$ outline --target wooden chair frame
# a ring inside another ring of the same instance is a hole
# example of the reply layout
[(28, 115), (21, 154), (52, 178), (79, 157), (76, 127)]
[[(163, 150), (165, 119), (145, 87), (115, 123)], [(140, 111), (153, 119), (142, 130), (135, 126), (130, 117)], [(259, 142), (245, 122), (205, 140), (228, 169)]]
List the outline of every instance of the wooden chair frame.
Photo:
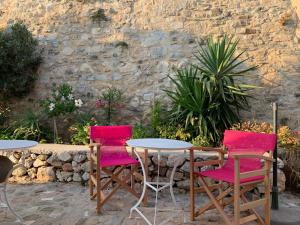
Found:
[[(226, 225), (240, 225), (255, 220), (262, 225), (270, 225), (270, 172), (271, 166), (274, 161), (272, 157), (253, 154), (233, 154), (234, 162), (234, 185), (230, 184), (226, 190), (223, 190), (224, 186), (222, 182), (217, 183), (219, 184), (208, 185), (204, 177), (195, 175), (195, 167), (214, 165), (223, 166), (224, 162), (224, 156), (226, 153), (225, 147), (220, 148), (200, 147), (194, 147), (190, 149), (190, 187), (191, 209), (191, 220), (194, 221), (196, 217), (211, 209), (217, 209)], [(265, 161), (264, 168), (257, 170), (241, 173), (240, 170), (240, 158), (257, 158)], [(249, 202), (245, 195), (245, 193), (255, 188), (258, 184), (264, 182), (265, 192), (265, 198)], [(218, 159), (199, 162), (194, 162), (194, 150), (205, 151), (213, 151), (218, 153)], [(195, 194), (199, 192), (206, 192), (210, 200), (211, 201), (198, 209), (195, 208)], [(224, 211), (224, 207), (233, 203), (234, 209), (234, 217), (233, 222)], [(255, 182), (240, 183), (241, 179), (253, 177), (264, 175), (264, 180), (255, 181)], [(264, 205), (265, 211), (265, 218), (264, 221), (254, 208), (261, 205)], [(203, 187), (197, 188), (195, 186), (195, 179), (197, 176)], [(241, 211), (250, 211), (250, 216), (241, 217)], [(212, 191), (219, 189), (219, 194), (215, 197)], [(233, 191), (233, 195), (230, 198), (224, 199), (224, 198)]]
[[(111, 170), (111, 169), (105, 167), (101, 168), (99, 164), (99, 160), (101, 153), (101, 144), (97, 143), (93, 143), (92, 140), (89, 146), (90, 150), (90, 177), (89, 181), (90, 197), (91, 200), (96, 199), (97, 200), (96, 211), (99, 215), (104, 204), (112, 197), (115, 192), (121, 188), (123, 188), (137, 198), (139, 198), (139, 195), (135, 189), (134, 184), (136, 178), (142, 179), (142, 175), (138, 171), (138, 165), (130, 165), (130, 172), (122, 177), (124, 170), (129, 166), (119, 166), (115, 169)], [(103, 183), (101, 181), (103, 173), (109, 176), (108, 180)], [(103, 192), (111, 185), (113, 186), (112, 190), (107, 194)], [(134, 157), (134, 152), (132, 149), (132, 154)], [(96, 148), (96, 151), (93, 149)]]

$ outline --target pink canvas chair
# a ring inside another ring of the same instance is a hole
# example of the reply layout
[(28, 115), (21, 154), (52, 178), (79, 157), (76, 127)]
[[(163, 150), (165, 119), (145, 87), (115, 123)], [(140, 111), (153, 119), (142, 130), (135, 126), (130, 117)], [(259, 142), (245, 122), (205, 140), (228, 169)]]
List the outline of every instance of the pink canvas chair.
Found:
[[(208, 210), (216, 208), (219, 212), (226, 225), (239, 225), (256, 220), (261, 224), (270, 225), (270, 184), (269, 177), (271, 165), (274, 160), (270, 155), (264, 154), (267, 152), (272, 153), (276, 145), (276, 134), (265, 134), (261, 133), (226, 130), (224, 135), (223, 148), (213, 148), (193, 147), (190, 152), (190, 159), (191, 163), (190, 168), (191, 175), (190, 179), (191, 199), (191, 219), (194, 220), (198, 216)], [(194, 162), (194, 150), (211, 151), (217, 151), (220, 159), (200, 162)], [(249, 202), (249, 200), (245, 197), (245, 193), (255, 188), (258, 184), (264, 182), (265, 194), (265, 198)], [(195, 208), (195, 192), (206, 192), (210, 199), (210, 202), (198, 209)], [(234, 218), (232, 222), (225, 213), (224, 207), (233, 202), (234, 208)], [(220, 166), (216, 169), (204, 171), (195, 171), (195, 167), (211, 166), (214, 165)], [(265, 209), (265, 219), (263, 220), (259, 214), (254, 209), (260, 205), (264, 205)], [(206, 177), (219, 182), (210, 186), (205, 179)], [(195, 187), (195, 178), (198, 178), (203, 187), (199, 188)], [(241, 218), (241, 211), (248, 211), (252, 214)], [(228, 159), (224, 164), (224, 154), (228, 153)], [(228, 188), (223, 191), (224, 182), (228, 183)], [(214, 190), (219, 190), (217, 197), (213, 193)], [(233, 193), (232, 197), (225, 199), (232, 191)], [(262, 160), (266, 162), (262, 166)]]
[[(134, 176), (138, 175), (137, 170), (139, 162), (128, 153), (125, 146), (126, 140), (132, 138), (132, 126), (92, 126), (90, 129), (90, 178), (89, 182), (91, 199), (97, 198), (97, 205), (96, 209), (97, 213), (100, 213), (102, 207), (108, 199), (112, 197), (115, 192), (120, 188), (124, 188), (138, 198), (139, 196), (135, 190), (133, 184), (134, 180)], [(101, 183), (101, 175), (104, 173), (110, 177), (110, 178)], [(107, 188), (114, 183), (116, 184), (108, 194), (103, 193)], [(129, 173), (124, 175), (122, 171), (129, 166), (131, 166)], [(96, 151), (93, 150), (96, 146)]]

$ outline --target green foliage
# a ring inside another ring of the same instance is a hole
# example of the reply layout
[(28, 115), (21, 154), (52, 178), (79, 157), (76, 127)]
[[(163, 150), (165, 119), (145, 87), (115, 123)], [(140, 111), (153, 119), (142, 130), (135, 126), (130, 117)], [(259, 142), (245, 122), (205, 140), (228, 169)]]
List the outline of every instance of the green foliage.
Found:
[(90, 126), (96, 125), (98, 123), (97, 122), (96, 118), (92, 115), (88, 113), (86, 114), (80, 114), (77, 120), (77, 122), (70, 127), (69, 130), (72, 133), (71, 138), (71, 143), (75, 145), (82, 144), (87, 145), (85, 144), (89, 144), (89, 138)]
[(192, 138), (192, 142), (193, 146), (198, 146), (207, 147), (212, 146), (212, 142), (211, 144), (210, 140), (203, 136), (199, 135), (193, 139)]
[(105, 14), (105, 10), (101, 8), (99, 8), (91, 17), (94, 22), (99, 22), (97, 23), (104, 21), (109, 21), (109, 19)]
[(0, 127), (0, 140), (7, 140), (14, 139), (13, 134), (13, 130), (9, 127)]
[(206, 41), (206, 49), (199, 44), (199, 49), (195, 56), (199, 62), (195, 65), (177, 71), (175, 79), (169, 76), (175, 87), (175, 91), (166, 90), (167, 94), (171, 98), (173, 105), (171, 116), (172, 121), (181, 124), (185, 124), (186, 129), (192, 130), (193, 136), (200, 134), (212, 142), (218, 143), (221, 140), (224, 130), (230, 127), (235, 123), (239, 122), (239, 111), (248, 109), (249, 105), (247, 100), (250, 96), (246, 92), (249, 88), (254, 88), (254, 86), (235, 83), (235, 78), (243, 75), (247, 72), (256, 68), (252, 67), (244, 69), (239, 69), (239, 66), (247, 60), (239, 60), (243, 52), (235, 56), (236, 48), (238, 42), (226, 37), (215, 42), (211, 37)]
[(28, 30), (24, 24), (19, 22), (1, 31), (0, 32), (0, 97), (2, 98), (17, 97), (21, 97), (29, 93), (32, 88), (37, 77), (37, 71), (38, 67), (41, 62), (41, 58), (37, 40), (33, 38), (32, 34)]
[(33, 140), (40, 141), (44, 139), (48, 139), (52, 138), (50, 133), (46, 128), (41, 125), (41, 115), (37, 114), (30, 110), (23, 114), (21, 118), (14, 122), (11, 127), (13, 131), (12, 135), (13, 139), (28, 139)]
[(152, 137), (158, 137), (159, 133), (159, 125), (160, 127), (163, 123), (164, 122), (162, 116), (162, 107), (160, 102), (158, 101), (154, 101), (154, 103), (151, 109), (150, 118), (150, 125), (151, 129)]
[(41, 105), (43, 108), (45, 113), (50, 117), (56, 117), (62, 115), (63, 115), (74, 112), (76, 109), (76, 107), (81, 107), (83, 103), (82, 103), (81, 99), (74, 99), (73, 90), (73, 89), (70, 85), (66, 84), (62, 84), (57, 87), (53, 85), (51, 97), (44, 100), (41, 100)]
[(191, 134), (188, 132), (183, 128), (165, 124), (158, 127), (158, 129), (159, 137), (163, 138), (172, 139), (177, 139), (185, 141), (189, 141), (191, 138)]
[(1, 104), (0, 102), (0, 127), (4, 125), (8, 118), (9, 118), (10, 108), (4, 104)]
[(149, 137), (148, 130), (149, 129), (141, 124), (136, 124), (133, 129), (133, 137), (134, 139), (141, 138), (145, 138)]
[(109, 88), (103, 92), (99, 99), (97, 100), (96, 104), (97, 108), (104, 111), (105, 117), (106, 119), (105, 124), (107, 125), (111, 125), (114, 119), (115, 119), (116, 113), (120, 113), (120, 109), (124, 107), (125, 106), (121, 103), (124, 101), (123, 94), (119, 89), (112, 87), (113, 88)]

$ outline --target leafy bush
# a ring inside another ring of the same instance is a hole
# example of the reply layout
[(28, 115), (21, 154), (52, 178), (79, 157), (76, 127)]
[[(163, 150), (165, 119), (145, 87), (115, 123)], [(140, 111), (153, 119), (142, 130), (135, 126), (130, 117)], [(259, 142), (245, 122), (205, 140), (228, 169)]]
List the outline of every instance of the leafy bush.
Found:
[(212, 145), (208, 139), (207, 138), (200, 135), (199, 135), (193, 139), (192, 138), (192, 142), (193, 146), (198, 146), (205, 147), (212, 146)]
[(249, 95), (245, 93), (249, 88), (253, 88), (254, 86), (239, 84), (235, 84), (235, 77), (242, 76), (249, 71), (255, 69), (255, 67), (251, 67), (244, 69), (239, 69), (239, 66), (247, 60), (240, 60), (241, 53), (236, 56), (235, 55), (238, 42), (224, 37), (223, 39), (215, 41), (211, 38), (206, 41), (206, 49), (199, 44), (199, 49), (195, 56), (199, 62), (195, 65), (177, 71), (175, 78), (169, 77), (175, 86), (175, 90), (165, 90), (171, 99), (173, 104), (173, 109), (171, 114), (171, 118), (175, 123), (184, 124), (186, 129), (190, 128), (196, 136), (200, 134), (213, 142), (217, 143), (222, 139), (222, 135), (225, 129), (229, 128), (234, 124), (239, 122), (239, 111), (249, 109), (248, 101)]
[(0, 97), (4, 98), (11, 97), (21, 97), (27, 94), (31, 89), (34, 85), (34, 81), (36, 80), (38, 67), (41, 62), (41, 55), (38, 49), (38, 44), (37, 40), (33, 38), (32, 34), (28, 30), (24, 24), (19, 22), (1, 31), (0, 32)]
[(45, 142), (47, 140), (51, 140), (52, 136), (48, 129), (43, 126), (42, 125), (41, 119), (41, 115), (30, 110), (28, 111), (27, 111), (22, 115), (14, 122), (12, 124), (10, 128), (14, 130), (11, 137), (14, 139), (27, 139)]
[(0, 127), (4, 125), (7, 119), (9, 118), (10, 108), (4, 104), (1, 104), (0, 102)]
[(69, 131), (74, 134), (71, 135), (71, 143), (75, 145), (81, 144), (85, 144), (83, 145), (89, 144), (90, 128), (90, 126), (96, 125), (98, 123), (97, 122), (96, 118), (92, 115), (88, 113), (86, 114), (80, 114), (77, 120), (79, 121), (77, 122), (69, 128)]
[(158, 127), (159, 137), (163, 138), (172, 139), (176, 139), (185, 141), (189, 141), (191, 138), (191, 134), (187, 132), (184, 128), (180, 127), (173, 126), (171, 125), (165, 125), (167, 124)]
[(136, 124), (133, 128), (133, 137), (134, 139), (141, 138), (145, 138), (149, 137), (149, 129), (141, 124)]

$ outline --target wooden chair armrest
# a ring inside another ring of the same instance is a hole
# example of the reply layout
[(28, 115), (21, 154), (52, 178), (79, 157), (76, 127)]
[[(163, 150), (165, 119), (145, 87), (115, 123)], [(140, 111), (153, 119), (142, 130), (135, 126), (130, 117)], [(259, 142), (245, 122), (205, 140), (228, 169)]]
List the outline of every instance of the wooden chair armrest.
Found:
[(226, 151), (221, 147), (216, 147), (218, 148), (214, 147), (204, 147), (198, 146), (194, 146), (190, 149), (192, 150), (205, 151), (209, 151), (207, 152), (212, 151), (217, 152), (222, 154), (226, 154)]
[(92, 147), (100, 147), (102, 145), (99, 143), (90, 143), (89, 145), (90, 149)]
[(272, 158), (267, 156), (262, 155), (258, 155), (254, 153), (235, 153), (231, 155), (234, 159), (249, 158), (255, 158), (262, 159), (266, 161), (275, 162), (275, 159)]

